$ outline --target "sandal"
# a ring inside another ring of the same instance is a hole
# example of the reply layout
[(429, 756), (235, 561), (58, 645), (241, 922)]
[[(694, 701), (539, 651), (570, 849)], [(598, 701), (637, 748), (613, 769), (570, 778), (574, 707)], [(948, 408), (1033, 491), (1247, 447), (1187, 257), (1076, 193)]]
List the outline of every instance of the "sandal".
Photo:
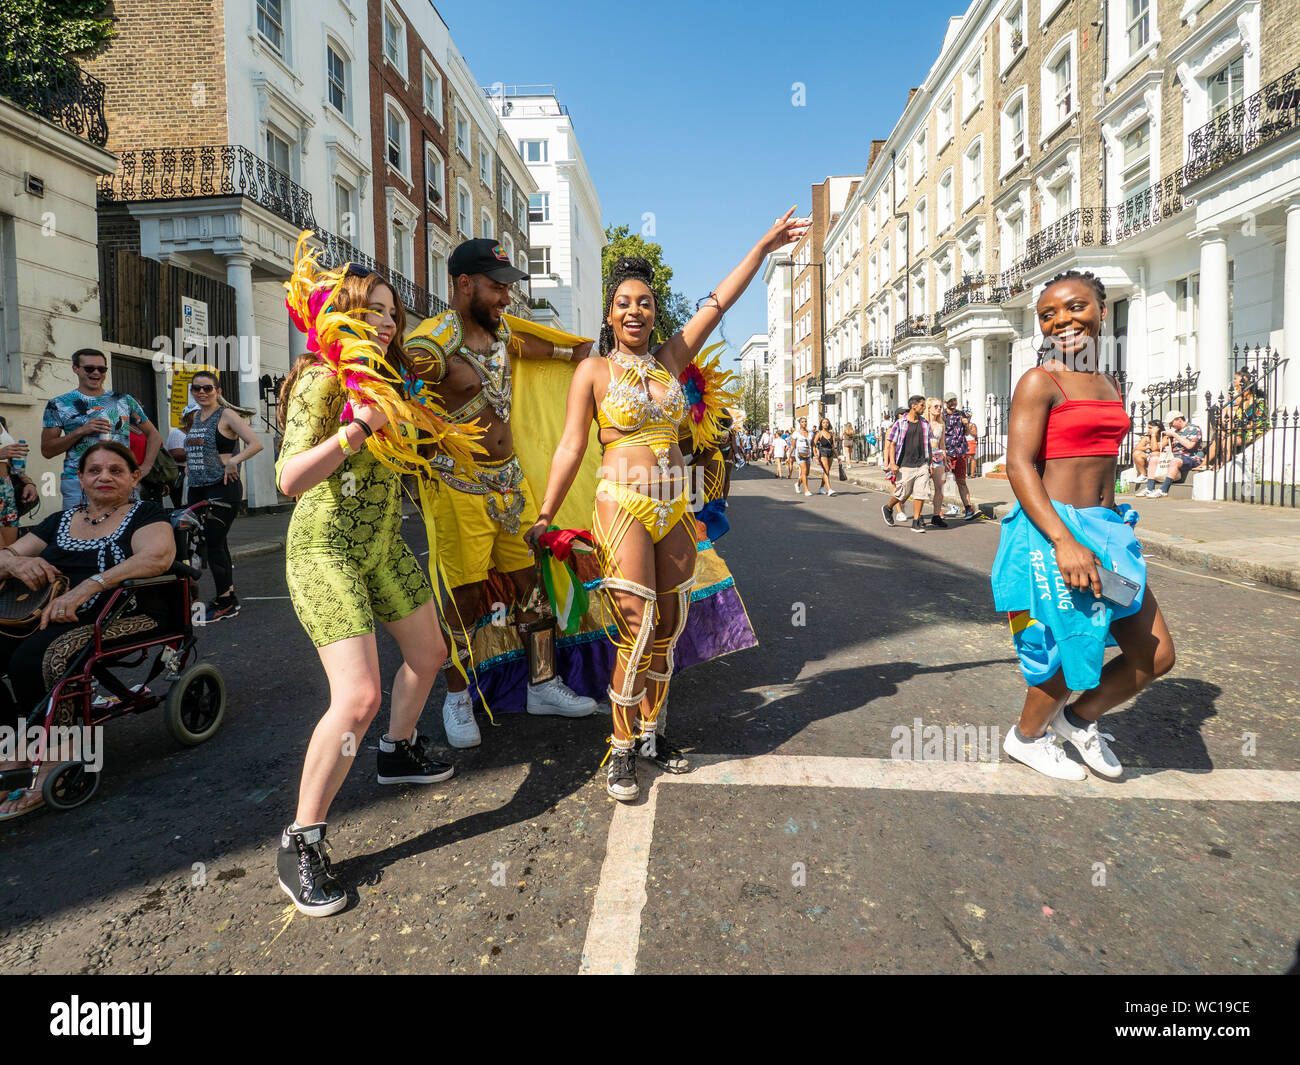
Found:
[(0, 799), (0, 803), (21, 803), (26, 798), (29, 802), (11, 811), (0, 812), (0, 821), (11, 820), (32, 812), (44, 806), (43, 785), (53, 767), (43, 765), (40, 771), (36, 782), (31, 789), (15, 789)]

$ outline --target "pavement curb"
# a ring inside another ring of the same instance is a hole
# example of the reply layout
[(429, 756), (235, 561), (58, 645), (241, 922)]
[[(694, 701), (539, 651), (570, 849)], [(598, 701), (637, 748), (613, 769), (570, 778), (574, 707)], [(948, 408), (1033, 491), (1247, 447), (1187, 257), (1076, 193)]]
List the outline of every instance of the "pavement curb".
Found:
[[(1142, 529), (1139, 522), (1138, 536), (1145, 553), (1167, 560), (1260, 583), (1265, 583), (1284, 589), (1300, 591), (1300, 567), (1266, 562), (1220, 550), (1209, 544), (1188, 540), (1166, 533)], [(893, 485), (884, 478), (851, 473), (848, 481), (862, 487), (887, 494), (893, 491)], [(1015, 507), (1014, 501), (1000, 503), (976, 502), (976, 507), (985, 515), (1000, 520)]]
[(236, 548), (232, 548), (230, 552), (232, 561), (236, 562), (264, 555), (276, 553), (284, 550), (285, 543), (283, 539), (255, 541)]

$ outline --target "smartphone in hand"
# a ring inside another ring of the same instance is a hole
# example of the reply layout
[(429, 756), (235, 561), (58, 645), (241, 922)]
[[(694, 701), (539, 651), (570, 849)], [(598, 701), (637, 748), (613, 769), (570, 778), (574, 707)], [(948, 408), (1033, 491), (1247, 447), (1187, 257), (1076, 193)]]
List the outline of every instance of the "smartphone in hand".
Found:
[(1131, 606), (1140, 590), (1140, 586), (1135, 582), (1099, 564), (1095, 567), (1099, 577), (1101, 589), (1101, 596), (1122, 609)]

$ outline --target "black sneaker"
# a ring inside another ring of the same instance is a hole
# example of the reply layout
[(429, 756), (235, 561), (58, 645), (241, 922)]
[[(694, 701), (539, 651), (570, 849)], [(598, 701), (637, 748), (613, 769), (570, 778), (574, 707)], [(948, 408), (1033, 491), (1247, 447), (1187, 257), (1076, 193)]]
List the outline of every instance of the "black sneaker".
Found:
[(224, 619), (237, 617), (240, 612), (241, 607), (237, 596), (231, 591), (228, 595), (216, 598), (204, 606), (201, 616), (195, 619), (195, 623), (201, 625), (208, 625)]
[(895, 526), (895, 522), (893, 514), (893, 508), (887, 504), (882, 506), (882, 513), (885, 523), (892, 528)]
[(454, 766), (437, 760), (432, 755), (430, 740), (417, 734), (415, 742), (393, 741), (394, 750), (385, 752), (381, 745), (378, 755), (378, 784), (433, 783), (445, 781), (454, 775)]
[(923, 533), (926, 531), (924, 522), (919, 518), (915, 518), (911, 524), (911, 531), (918, 533)]
[(333, 874), (326, 850), (325, 838), (326, 826), (321, 822), (292, 832), (287, 828), (283, 831), (277, 859), (277, 868), (280, 887), (292, 898), (297, 909), (306, 915), (319, 917), (331, 915), (345, 908), (347, 904), (347, 896), (342, 886)]
[(639, 796), (639, 787), (636, 774), (636, 748), (614, 748), (610, 756), (607, 775), (607, 794), (621, 801), (628, 802), (635, 801)]
[(636, 748), (637, 755), (652, 762), (661, 769), (667, 772), (677, 774), (689, 772), (689, 763), (683, 752), (672, 744), (661, 734), (647, 733), (638, 740)]
[(940, 515), (934, 515), (930, 520), (930, 524), (934, 527), (944, 528), (948, 528), (948, 524)]

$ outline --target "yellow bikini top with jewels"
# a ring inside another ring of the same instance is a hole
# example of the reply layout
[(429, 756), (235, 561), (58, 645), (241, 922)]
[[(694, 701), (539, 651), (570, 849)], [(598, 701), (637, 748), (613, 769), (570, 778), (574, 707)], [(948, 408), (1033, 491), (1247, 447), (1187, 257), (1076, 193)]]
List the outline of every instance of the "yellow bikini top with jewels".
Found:
[[(686, 399), (679, 381), (657, 361), (653, 352), (642, 358), (615, 350), (607, 355), (612, 379), (595, 416), (600, 429), (613, 429), (627, 434), (605, 445), (605, 449), (637, 445), (649, 446), (666, 457), (667, 451), (677, 440), (677, 427), (686, 412)], [(657, 401), (650, 395), (648, 383), (651, 379), (665, 386), (663, 401)]]

